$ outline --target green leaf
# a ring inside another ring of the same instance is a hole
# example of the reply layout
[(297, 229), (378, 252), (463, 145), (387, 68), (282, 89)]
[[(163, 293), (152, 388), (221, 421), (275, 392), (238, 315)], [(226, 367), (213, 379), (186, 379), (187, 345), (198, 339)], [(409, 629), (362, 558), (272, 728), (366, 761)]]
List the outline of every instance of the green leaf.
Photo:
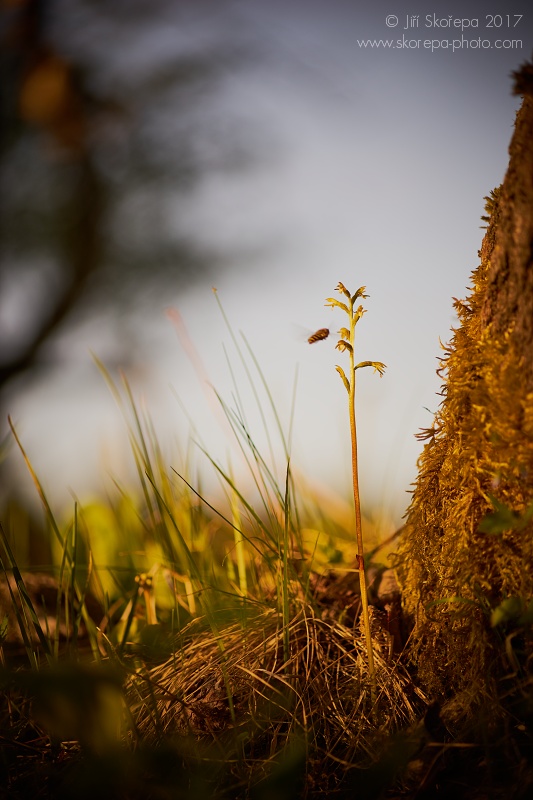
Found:
[(518, 621), (523, 614), (524, 610), (524, 604), (522, 598), (515, 596), (511, 596), (502, 601), (497, 607), (492, 610), (490, 621), (491, 621), (491, 626), (494, 627), (512, 621)]
[(533, 599), (528, 604), (524, 611), (520, 616), (518, 620), (518, 625), (531, 625), (533, 622)]
[(491, 535), (499, 535), (506, 531), (513, 530), (523, 530), (530, 521), (533, 516), (533, 503), (528, 507), (522, 516), (491, 495), (489, 497), (495, 511), (486, 515), (479, 524), (477, 531)]
[(525, 527), (533, 518), (533, 503), (531, 503), (526, 510), (523, 515), (522, 520), (522, 527)]

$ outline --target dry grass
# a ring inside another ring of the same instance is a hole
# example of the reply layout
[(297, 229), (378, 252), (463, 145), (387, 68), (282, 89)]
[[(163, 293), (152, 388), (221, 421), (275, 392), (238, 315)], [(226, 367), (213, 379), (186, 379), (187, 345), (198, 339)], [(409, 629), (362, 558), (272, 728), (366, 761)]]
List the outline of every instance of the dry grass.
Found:
[(292, 606), (288, 631), (290, 658), (284, 660), (284, 633), (279, 613), (273, 608), (252, 614), (245, 622), (235, 622), (217, 631), (206, 630), (205, 620), (196, 620), (181, 633), (190, 639), (177, 655), (151, 670), (142, 670), (131, 680), (128, 695), (138, 734), (143, 738), (161, 741), (168, 737), (191, 737), (215, 744), (225, 743), (220, 755), (224, 761), (233, 760), (237, 777), (256, 781), (268, 774), (269, 765), (297, 740), (305, 747), (309, 786), (315, 784), (321, 775), (328, 775), (328, 786), (335, 782), (335, 776), (355, 767), (368, 766), (378, 759), (383, 742), (395, 731), (415, 722), (422, 706), (422, 694), (415, 689), (405, 669), (388, 659), (388, 644), (386, 631), (377, 632), (374, 650), (378, 691), (376, 703), (372, 708), (364, 635), (331, 618), (323, 619), (319, 608), (302, 598)]

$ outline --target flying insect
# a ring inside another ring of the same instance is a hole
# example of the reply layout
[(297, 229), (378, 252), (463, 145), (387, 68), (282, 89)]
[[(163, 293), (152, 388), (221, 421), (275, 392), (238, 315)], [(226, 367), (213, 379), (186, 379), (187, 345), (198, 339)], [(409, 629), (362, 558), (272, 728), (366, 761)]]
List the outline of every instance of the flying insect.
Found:
[(326, 328), (319, 329), (310, 336), (309, 335), (308, 342), (309, 344), (313, 344), (319, 341), (324, 340), (328, 338), (330, 334), (330, 330)]

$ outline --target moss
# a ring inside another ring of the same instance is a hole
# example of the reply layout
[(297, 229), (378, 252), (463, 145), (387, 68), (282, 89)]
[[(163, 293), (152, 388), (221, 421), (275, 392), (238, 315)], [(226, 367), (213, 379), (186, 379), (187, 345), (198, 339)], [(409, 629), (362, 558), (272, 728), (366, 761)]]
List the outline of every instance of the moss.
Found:
[[(409, 654), (417, 666), (419, 681), (431, 697), (454, 699), (448, 706), (455, 721), (472, 718), (482, 707), (497, 715), (502, 710), (500, 681), (509, 668), (510, 652), (504, 641), (510, 630), (491, 626), (491, 610), (513, 595), (528, 601), (533, 597), (533, 525), (531, 521), (491, 533), (479, 531), (480, 522), (499, 505), (522, 515), (533, 497), (533, 100), (526, 95), (517, 117), (510, 152), (510, 164), (503, 185), (491, 193), (486, 206), (488, 225), (480, 251), (480, 264), (471, 275), (472, 287), (466, 301), (453, 301), (460, 322), (442, 356), (439, 374), (443, 377), (442, 402), (431, 428), (419, 435), (426, 440), (396, 564), (402, 584), (404, 608), (414, 625)], [(523, 664), (532, 653), (527, 635), (519, 640), (526, 643)]]

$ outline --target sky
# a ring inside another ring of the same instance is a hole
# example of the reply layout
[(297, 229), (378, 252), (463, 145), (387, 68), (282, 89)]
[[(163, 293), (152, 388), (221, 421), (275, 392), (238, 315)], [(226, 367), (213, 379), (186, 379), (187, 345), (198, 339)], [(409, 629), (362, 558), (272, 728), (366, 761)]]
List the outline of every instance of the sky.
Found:
[[(340, 280), (351, 290), (367, 286), (366, 314), (358, 325), (357, 358), (387, 363), (383, 379), (368, 369), (358, 373), (357, 404), (362, 505), (379, 509), (398, 523), (407, 506), (421, 445), (414, 434), (430, 425), (439, 401), (438, 359), (456, 321), (451, 298), (465, 298), (483, 234), (484, 197), (503, 180), (518, 98), (511, 95), (511, 75), (533, 52), (533, 15), (521, 1), (510, 10), (466, 2), (395, 2), (230, 0), (192, 4), (156, 3), (143, 26), (129, 26), (123, 13), (105, 14), (98, 4), (80, 3), (76, 12), (58, 14), (57, 41), (94, 65), (97, 80), (140, 90), (154, 66), (217, 43), (244, 48), (249, 56), (229, 66), (203, 109), (195, 146), (206, 167), (183, 201), (182, 193), (167, 186), (158, 203), (158, 236), (185, 237), (222, 265), (214, 275), (186, 286), (169, 284), (164, 299), (137, 301), (125, 317), (106, 310), (60, 332), (50, 345), (63, 359), (51, 373), (27, 383), (13, 383), (6, 405), (33, 464), (57, 508), (71, 505), (73, 493), (82, 500), (109, 490), (111, 474), (127, 481), (133, 469), (123, 419), (92, 359), (93, 353), (110, 365), (123, 364), (137, 398), (153, 420), (169, 465), (178, 466), (191, 436), (239, 475), (239, 453), (223, 422), (212, 386), (231, 405), (236, 402), (233, 372), (253, 438), (264, 449), (269, 448), (255, 400), (212, 291), (213, 284), (239, 341), (242, 330), (268, 383), (285, 431), (292, 425), (292, 467), (307, 483), (350, 497), (349, 436), (346, 393), (334, 368), (347, 358), (335, 350), (335, 336), (309, 347), (305, 339), (317, 328), (339, 329), (345, 320), (324, 304)], [(154, 152), (161, 152), (183, 123), (179, 107), (161, 103), (151, 133)], [(244, 169), (226, 167), (220, 151), (233, 146), (249, 155)], [(9, 456), (13, 480), (27, 488), (21, 457), (13, 448)], [(177, 310), (184, 326), (179, 336), (168, 309)], [(124, 234), (140, 248), (133, 226), (124, 223)], [(203, 476), (211, 472), (200, 452), (195, 459)], [(393, 45), (365, 46), (367, 40), (389, 40)], [(283, 475), (283, 453), (276, 448), (277, 466)], [(267, 428), (276, 439), (274, 421), (268, 416)]]

